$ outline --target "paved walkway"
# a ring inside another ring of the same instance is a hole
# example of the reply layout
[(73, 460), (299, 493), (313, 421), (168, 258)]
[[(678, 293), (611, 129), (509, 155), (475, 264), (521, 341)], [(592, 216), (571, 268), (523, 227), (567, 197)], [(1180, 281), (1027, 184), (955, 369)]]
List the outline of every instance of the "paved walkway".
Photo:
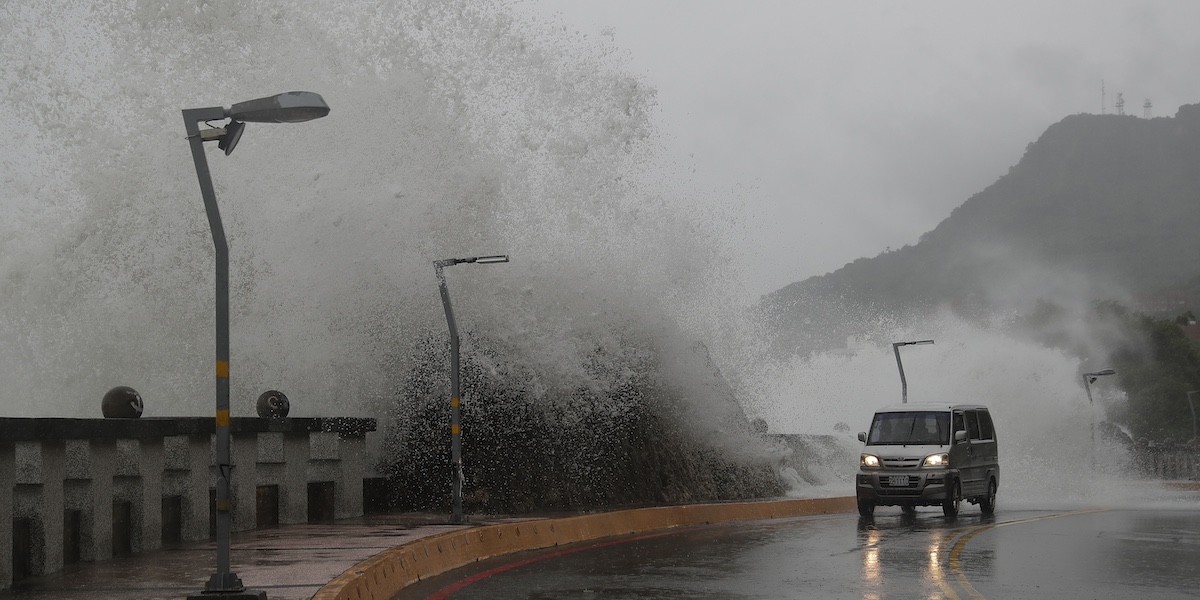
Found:
[[(515, 517), (501, 516), (468, 516), (470, 524), (465, 526), (447, 525), (449, 514), (404, 513), (368, 516), (329, 523), (291, 525), (234, 534), (232, 541), (232, 567), (249, 589), (266, 591), (269, 600), (308, 600), (328, 582), (356, 564), (386, 549), (440, 533), (473, 526), (550, 517), (575, 516), (563, 513)], [(52, 576), (22, 580), (9, 590), (0, 591), (0, 600), (25, 599), (48, 600), (179, 600), (200, 591), (215, 569), (215, 544), (211, 541), (180, 544), (170, 548), (97, 562), (72, 565)], [(1181, 481), (1162, 484), (1168, 489), (1185, 493), (1180, 498), (1192, 499), (1200, 489), (1200, 481)]]
[[(232, 570), (238, 574), (247, 588), (266, 591), (270, 600), (307, 600), (329, 581), (354, 565), (386, 549), (420, 538), (464, 527), (445, 524), (450, 515), (397, 514), (369, 516), (323, 524), (290, 525), (234, 534), (231, 547)], [(71, 565), (61, 572), (47, 577), (23, 580), (0, 594), (0, 599), (76, 600), (89, 599), (140, 600), (179, 600), (202, 590), (209, 577), (215, 570), (215, 544), (209, 541), (182, 544), (175, 547), (96, 562)], [(471, 517), (472, 525), (509, 521), (505, 518), (488, 519)]]

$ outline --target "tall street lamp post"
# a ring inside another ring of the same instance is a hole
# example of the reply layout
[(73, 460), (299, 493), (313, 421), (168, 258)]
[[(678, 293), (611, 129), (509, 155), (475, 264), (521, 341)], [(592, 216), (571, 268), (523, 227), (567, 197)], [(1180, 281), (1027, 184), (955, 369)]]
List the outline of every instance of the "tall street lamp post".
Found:
[(1091, 415), (1091, 422), (1090, 429), (1093, 469), (1096, 464), (1095, 419), (1093, 395), (1090, 390), (1090, 384), (1095, 382), (1099, 377), (1115, 375), (1116, 371), (1112, 369), (1104, 369), (1096, 372), (1083, 373), (1082, 377), (1089, 402), (1089, 407)]
[(1196, 440), (1198, 435), (1197, 426), (1197, 419), (1193, 399), (1193, 395), (1200, 394), (1200, 391), (1187, 391), (1187, 397), (1192, 418), (1192, 440)]
[(443, 268), (462, 263), (492, 264), (509, 262), (508, 254), (478, 257), (445, 259), (434, 261), (435, 270), (450, 337), (451, 365), (451, 419), (452, 497), (452, 523), (461, 524), (465, 522), (463, 511), (463, 476), (461, 452), (461, 417), (459, 337)]
[(929, 340), (894, 342), (892, 345), (899, 372), (902, 385), (902, 403), (907, 403), (907, 384), (905, 375), (900, 356), (899, 348), (902, 346), (915, 345), (929, 345), (934, 344), (934, 340), (930, 339)]
[[(216, 497), (216, 571), (210, 578), (203, 592), (189, 598), (266, 598), (265, 592), (246, 590), (238, 576), (230, 570), (230, 542), (231, 522), (230, 489), (231, 467), (230, 461), (229, 344), (229, 292), (228, 247), (203, 146), (205, 142), (217, 141), (219, 148), (229, 155), (238, 143), (246, 122), (280, 123), (302, 122), (326, 116), (330, 109), (319, 94), (308, 92), (289, 92), (234, 104), (230, 108), (218, 107), (183, 109), (182, 114), (215, 247), (216, 277), (216, 340), (215, 459), (217, 468)], [(224, 127), (200, 130), (200, 123), (230, 119)]]

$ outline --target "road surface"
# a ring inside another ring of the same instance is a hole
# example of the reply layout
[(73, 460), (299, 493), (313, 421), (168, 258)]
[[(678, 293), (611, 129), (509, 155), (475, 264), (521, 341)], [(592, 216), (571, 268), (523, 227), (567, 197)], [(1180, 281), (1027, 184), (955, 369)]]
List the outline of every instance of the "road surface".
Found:
[(408, 588), (397, 599), (640, 599), (918, 598), (1135, 598), (1139, 600), (1200, 597), (1200, 507), (1190, 504), (1182, 510), (1057, 510), (998, 511), (990, 518), (968, 509), (956, 520), (947, 520), (938, 509), (923, 509), (910, 517), (884, 507), (871, 519), (842, 515), (714, 525), (516, 554), (480, 562)]

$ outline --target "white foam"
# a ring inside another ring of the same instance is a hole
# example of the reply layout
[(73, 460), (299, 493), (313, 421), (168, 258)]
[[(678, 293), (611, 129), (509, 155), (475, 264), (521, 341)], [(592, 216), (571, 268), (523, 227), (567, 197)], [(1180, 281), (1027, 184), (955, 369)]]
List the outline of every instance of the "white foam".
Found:
[(0, 290), (5, 308), (0, 318), (3, 415), (98, 416), (99, 399), (112, 385), (132, 385), (147, 399), (146, 415), (210, 414), (213, 399), (213, 247), (179, 113), (182, 108), (222, 105), (293, 89), (321, 92), (332, 108), (329, 117), (300, 125), (249, 124), (234, 155), (208, 154), (231, 250), (233, 413), (250, 414), (257, 393), (272, 387), (290, 394), (294, 415), (372, 413), (394, 396), (412, 344), (428, 331), (445, 331), (432, 265), (434, 259), (500, 253), (513, 256), (506, 266), (454, 266), (446, 272), (461, 326), (503, 339), (549, 377), (582, 377), (579, 358), (617, 329), (677, 321), (690, 339), (701, 339), (740, 287), (721, 255), (728, 250), (720, 215), (694, 210), (675, 167), (656, 162), (653, 89), (627, 73), (608, 41), (584, 39), (550, 23), (513, 17), (504, 6), (428, 2), (322, 3), (319, 7), (272, 0), (253, 3), (68, 7), (43, 2), (13, 6), (0, 47), (8, 58), (0, 68), (1, 125), (15, 142), (0, 150), (6, 190), (0, 201)]
[[(847, 350), (822, 353), (764, 369), (762, 376), (747, 386), (750, 417), (765, 417), (772, 432), (835, 434), (835, 424), (848, 423), (852, 432), (865, 431), (876, 408), (901, 402), (901, 384), (891, 342), (933, 338), (936, 344), (901, 348), (910, 402), (983, 403), (991, 408), (1000, 444), (1002, 496), (1006, 505), (1055, 506), (1094, 505), (1098, 502), (1122, 503), (1127, 498), (1169, 498), (1159, 484), (1128, 483), (1133, 475), (1127, 450), (1097, 434), (1096, 454), (1093, 462), (1091, 426), (1093, 413), (1097, 424), (1105, 420), (1105, 406), (1124, 398), (1113, 385), (1094, 384), (1095, 408), (1090, 406), (1080, 378), (1080, 360), (1055, 349), (1019, 339), (1004, 331), (1001, 320), (991, 326), (973, 324), (944, 311), (926, 323), (905, 328), (888, 323), (873, 337), (854, 340)], [(852, 483), (835, 482), (823, 489), (798, 488), (792, 493), (841, 495), (854, 493)], [(1132, 490), (1149, 494), (1129, 496)], [(852, 471), (856, 465), (842, 466)]]

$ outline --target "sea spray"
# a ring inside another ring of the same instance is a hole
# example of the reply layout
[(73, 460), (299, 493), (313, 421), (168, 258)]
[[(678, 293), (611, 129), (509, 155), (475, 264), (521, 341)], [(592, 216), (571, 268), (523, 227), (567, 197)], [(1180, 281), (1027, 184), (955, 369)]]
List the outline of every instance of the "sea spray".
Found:
[(223, 105), (294, 88), (321, 92), (334, 109), (327, 118), (301, 125), (250, 125), (235, 154), (227, 158), (210, 149), (210, 161), (231, 249), (234, 413), (268, 387), (287, 388), (297, 415), (369, 410), (395, 393), (409, 344), (441, 321), (431, 263), (434, 259), (493, 252), (510, 253), (515, 261), (505, 267), (459, 268), (448, 275), (464, 323), (528, 341), (529, 352), (547, 351), (558, 343), (548, 322), (597, 318), (630, 310), (691, 321), (700, 339), (715, 283), (727, 276), (720, 233), (667, 184), (647, 188), (664, 170), (654, 165), (653, 89), (622, 71), (619, 57), (599, 40), (583, 40), (543, 23), (518, 18), (504, 3), (344, 2), (315, 7), (280, 2), (6, 3), (0, 95), (7, 107), (3, 124), (16, 141), (3, 151), (5, 186), (0, 265), (5, 309), (1, 324), (7, 415), (91, 416), (103, 391), (116, 384), (133, 384), (147, 399), (147, 415), (207, 414), (211, 395), (212, 245), (179, 115), (182, 108)]
[[(520, 349), (508, 347), (502, 341), (469, 334), (464, 340), (462, 432), (465, 506), (468, 512), (519, 512), (711, 501), (777, 496), (784, 492), (770, 459), (771, 445), (751, 431), (744, 414), (702, 344), (681, 345), (678, 336), (662, 335), (661, 326), (643, 323), (644, 327), (612, 328), (608, 339), (579, 349), (578, 363), (558, 358), (554, 362), (581, 365), (577, 374), (539, 364)], [(380, 470), (389, 477), (394, 505), (407, 509), (439, 509), (448, 505), (451, 479), (448, 402), (446, 398), (445, 347), (440, 338), (431, 338), (417, 347), (418, 364), (403, 385), (380, 456)]]
[[(504, 447), (557, 448), (564, 483), (557, 500), (524, 500), (504, 491), (518, 482), (483, 476), (484, 458), (467, 462), (477, 505), (505, 509), (624, 502), (718, 499), (779, 492), (719, 366), (726, 357), (746, 357), (744, 319), (733, 312), (741, 286), (731, 267), (728, 213), (689, 191), (680, 169), (657, 158), (653, 88), (627, 73), (612, 45), (565, 32), (558, 24), (522, 17), (503, 2), (343, 2), (308, 5), (280, 2), (11, 2), (0, 8), (0, 48), (9, 59), (0, 68), (1, 125), (14, 134), (1, 157), (5, 182), (0, 262), (5, 415), (14, 416), (96, 416), (102, 391), (127, 384), (142, 392), (148, 416), (212, 414), (213, 247), (180, 117), (183, 108), (219, 106), (294, 89), (321, 92), (333, 111), (323, 119), (296, 125), (250, 124), (232, 157), (209, 148), (209, 161), (231, 252), (232, 403), (234, 415), (248, 415), (262, 390), (281, 389), (292, 399), (292, 415), (365, 414), (380, 417), (395, 436), (388, 448), (412, 447), (414, 430), (432, 433), (416, 466), (436, 471), (447, 432), (446, 337), (432, 261), (495, 252), (513, 256), (508, 265), (456, 265), (446, 276), (467, 341), (465, 430), (469, 457)], [(573, 436), (552, 444), (537, 431), (495, 428), (517, 413)], [(596, 477), (604, 459), (627, 458), (607, 481)], [(620, 482), (644, 481), (633, 495)]]
[[(860, 443), (854, 439), (857, 432), (866, 431), (876, 408), (901, 402), (901, 383), (891, 342), (934, 338), (935, 345), (902, 347), (901, 352), (910, 402), (978, 403), (988, 406), (994, 419), (1000, 448), (1002, 506), (1069, 506), (1119, 500), (1121, 483), (1133, 477), (1129, 449), (1106, 434), (1106, 406), (1121, 401), (1119, 388), (1093, 389), (1097, 404), (1090, 406), (1079, 375), (1083, 367), (1079, 357), (1028, 340), (1010, 330), (1011, 319), (1001, 316), (987, 323), (966, 320), (945, 309), (925, 320), (902, 322), (884, 320), (868, 334), (852, 339), (846, 347), (796, 358), (764, 368), (743, 396), (752, 400), (746, 408), (750, 416), (765, 418), (772, 433), (822, 434), (840, 440), (845, 452), (826, 452), (830, 458), (841, 462), (810, 470), (818, 475), (795, 483), (793, 493), (800, 495), (850, 494)], [(1093, 417), (1097, 427), (1095, 455), (1091, 440)]]
[[(501, 412), (528, 405), (547, 412), (544, 423), (576, 428), (594, 459), (610, 451), (586, 444), (609, 430), (579, 426), (587, 418), (623, 423), (625, 400), (639, 398), (646, 419), (671, 419), (685, 456), (702, 456), (681, 469), (732, 461), (756, 473), (764, 444), (738, 423), (735, 396), (777, 430), (853, 436), (877, 406), (900, 398), (890, 343), (907, 336), (935, 337), (938, 344), (904, 351), (912, 399), (942, 396), (990, 404), (1000, 429), (1005, 489), (1042, 497), (1088, 492), (1088, 484), (1060, 475), (1088, 459), (1085, 402), (1074, 357), (1005, 337), (1001, 329), (955, 322), (933, 332), (904, 320), (842, 311), (842, 321), (879, 320), (886, 332), (859, 339), (853, 350), (773, 364), (758, 347), (787, 323), (756, 324), (738, 311), (743, 291), (730, 254), (737, 251), (737, 199), (697, 195), (680, 167), (663, 161), (656, 138), (654, 90), (629, 72), (612, 44), (521, 15), (508, 4), (436, 1), (295, 3), (216, 0), (202, 3), (49, 1), (0, 4), (0, 122), (8, 139), (0, 154), (0, 303), (0, 365), (5, 416), (98, 416), (100, 396), (115, 385), (132, 385), (145, 397), (147, 416), (209, 415), (213, 404), (213, 248), (182, 126), (180, 109), (221, 105), (300, 88), (321, 93), (333, 108), (329, 117), (298, 125), (251, 124), (232, 157), (210, 148), (209, 160), (231, 247), (233, 414), (250, 415), (259, 392), (281, 388), (293, 401), (292, 415), (367, 414), (407, 431), (406, 398), (430, 403), (429, 430), (446, 432), (445, 328), (431, 261), (493, 252), (512, 255), (509, 265), (457, 265), (446, 273), (470, 354), (466, 436), (487, 420), (471, 411), (498, 401), (489, 390), (521, 391)], [(839, 323), (817, 324), (812, 331), (842, 342)], [(688, 498), (662, 486), (639, 497)], [(826, 488), (831, 495), (850, 493), (843, 481)], [(582, 490), (561, 504), (589, 501)], [(494, 506), (522, 507), (512, 495)]]

